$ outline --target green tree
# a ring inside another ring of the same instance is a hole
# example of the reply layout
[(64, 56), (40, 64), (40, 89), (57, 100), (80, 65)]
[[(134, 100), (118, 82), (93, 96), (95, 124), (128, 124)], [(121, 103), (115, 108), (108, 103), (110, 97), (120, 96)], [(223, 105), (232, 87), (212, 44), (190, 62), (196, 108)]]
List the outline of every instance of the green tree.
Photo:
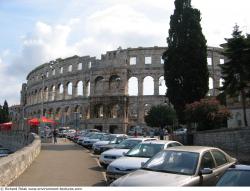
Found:
[(207, 51), (206, 40), (202, 32), (202, 29), (200, 24), (201, 18), (199, 9), (194, 9), (191, 5), (191, 0), (175, 0), (175, 7), (174, 14), (171, 16), (170, 21), (169, 37), (167, 38), (168, 48), (163, 54), (164, 64), (164, 77), (168, 90), (166, 95), (171, 103), (174, 107), (178, 115), (179, 121), (183, 122), (185, 105), (201, 99), (205, 97), (208, 90), (208, 79), (209, 75), (207, 65)]
[(218, 129), (226, 126), (226, 121), (231, 115), (229, 111), (224, 105), (220, 105), (220, 102), (214, 98), (210, 99), (202, 99), (193, 103), (189, 104), (186, 105), (185, 114), (186, 112), (186, 121), (192, 123), (197, 123), (197, 131), (210, 130), (214, 129)]
[[(173, 121), (176, 119), (176, 114), (175, 110), (168, 106), (162, 105), (158, 105), (156, 106), (152, 106), (149, 111), (147, 115), (145, 117), (145, 121), (148, 126), (153, 127), (159, 127), (162, 129), (167, 125), (173, 125)], [(168, 129), (170, 133), (170, 131), (172, 130)]]
[(242, 106), (243, 109), (244, 125), (248, 126), (246, 114), (246, 101), (247, 91), (250, 87), (249, 84), (250, 80), (249, 63), (250, 62), (249, 55), (249, 36), (247, 39), (242, 33), (239, 29), (238, 25), (235, 25), (232, 35), (233, 38), (225, 39), (227, 42), (225, 46), (225, 49), (223, 53), (229, 60), (223, 65), (221, 65), (222, 72), (222, 77), (224, 80), (223, 87), (220, 88), (225, 94), (231, 97), (241, 96)]

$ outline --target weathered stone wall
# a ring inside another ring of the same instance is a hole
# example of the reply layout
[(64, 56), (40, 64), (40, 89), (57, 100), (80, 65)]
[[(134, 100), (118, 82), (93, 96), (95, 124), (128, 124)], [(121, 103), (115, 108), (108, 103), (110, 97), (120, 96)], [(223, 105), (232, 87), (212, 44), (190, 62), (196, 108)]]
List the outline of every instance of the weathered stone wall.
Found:
[(25, 133), (26, 132), (16, 130), (14, 131), (1, 131), (0, 134), (0, 144), (4, 147), (9, 149), (14, 152), (22, 148), (26, 145), (30, 144), (33, 141), (34, 137), (33, 135)]
[(0, 158), (0, 186), (7, 186), (20, 175), (24, 172), (26, 168), (30, 165), (40, 152), (41, 146), (41, 142), (39, 138), (36, 135), (32, 134), (33, 138), (33, 142), (28, 145), (12, 154), (6, 157)]
[(208, 131), (200, 132), (195, 133), (193, 137), (194, 139), (194, 145), (211, 146), (220, 148), (224, 150), (233, 156), (237, 158), (239, 162), (250, 163), (250, 128), (232, 128), (228, 129), (224, 129)]

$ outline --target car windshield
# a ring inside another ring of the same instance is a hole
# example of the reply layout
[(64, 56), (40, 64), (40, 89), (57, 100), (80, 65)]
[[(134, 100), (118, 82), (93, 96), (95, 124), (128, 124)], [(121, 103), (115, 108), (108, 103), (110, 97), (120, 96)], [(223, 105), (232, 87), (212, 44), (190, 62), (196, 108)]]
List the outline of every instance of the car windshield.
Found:
[(196, 166), (197, 168), (197, 163), (199, 158), (199, 154), (197, 153), (192, 152), (180, 151), (164, 150), (166, 151), (162, 151), (157, 154), (146, 163), (143, 167), (143, 169), (147, 170), (163, 172), (176, 174), (193, 175), (195, 174)]
[(131, 149), (132, 148), (141, 142), (141, 140), (125, 140), (123, 141), (116, 146), (115, 148), (124, 149)]
[(217, 186), (250, 186), (250, 182), (249, 179), (250, 175), (250, 171), (244, 170), (229, 170), (224, 174), (217, 184)]
[(101, 139), (101, 141), (110, 141), (116, 138), (115, 137), (114, 135), (104, 135)]
[(135, 146), (135, 147), (128, 151), (126, 155), (124, 156), (133, 157), (141, 157), (150, 158), (160, 151), (164, 148), (164, 144), (158, 144), (142, 143), (144, 144), (139, 144)]

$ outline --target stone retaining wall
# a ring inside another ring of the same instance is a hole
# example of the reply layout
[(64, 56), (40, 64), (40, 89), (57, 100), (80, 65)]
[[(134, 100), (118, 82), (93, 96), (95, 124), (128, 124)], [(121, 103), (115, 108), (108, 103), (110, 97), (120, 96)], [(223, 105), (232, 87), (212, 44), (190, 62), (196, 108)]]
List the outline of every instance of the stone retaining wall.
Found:
[(208, 131), (199, 132), (195, 133), (193, 137), (193, 141), (194, 145), (211, 146), (218, 147), (227, 152), (232, 156), (237, 158), (239, 162), (243, 163), (247, 163), (250, 164), (250, 129), (249, 127), (247, 128), (233, 128), (223, 129)]
[(30, 144), (12, 154), (6, 157), (0, 158), (0, 186), (7, 186), (20, 175), (24, 172), (26, 168), (30, 165), (40, 152), (41, 148), (41, 142), (39, 138), (39, 137), (34, 134), (32, 134), (33, 140)]

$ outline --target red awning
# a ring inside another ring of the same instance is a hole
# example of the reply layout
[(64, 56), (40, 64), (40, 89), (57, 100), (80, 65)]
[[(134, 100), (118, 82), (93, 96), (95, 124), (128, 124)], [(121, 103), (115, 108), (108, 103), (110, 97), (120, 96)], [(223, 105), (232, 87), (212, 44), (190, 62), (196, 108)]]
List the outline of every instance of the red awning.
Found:
[(56, 124), (56, 122), (54, 120), (47, 118), (43, 116), (44, 117), (39, 118), (35, 118), (28, 120), (28, 124), (30, 125), (37, 126), (41, 123), (47, 123)]

